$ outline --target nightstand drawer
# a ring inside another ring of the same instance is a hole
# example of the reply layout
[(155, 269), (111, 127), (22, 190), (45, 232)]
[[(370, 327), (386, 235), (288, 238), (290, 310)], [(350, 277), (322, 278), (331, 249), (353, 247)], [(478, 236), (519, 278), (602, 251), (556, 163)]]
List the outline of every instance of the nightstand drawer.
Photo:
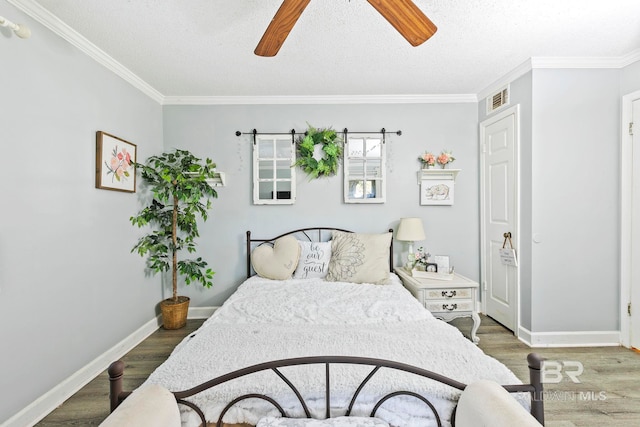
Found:
[(425, 290), (426, 295), (426, 299), (430, 300), (437, 299), (472, 299), (472, 289), (466, 288), (457, 289), (445, 288), (442, 289), (431, 289)]
[(447, 322), (463, 317), (472, 317), (473, 323), (470, 333), (471, 340), (477, 344), (479, 340), (476, 333), (480, 324), (480, 318), (477, 311), (478, 291), (479, 287), (478, 283), (455, 272), (452, 280), (444, 281), (431, 278), (420, 278), (412, 276), (410, 271), (402, 267), (398, 267), (394, 270), (401, 280), (403, 284), (419, 302), (437, 318)]
[(471, 312), (474, 308), (473, 300), (469, 299), (463, 299), (459, 300), (431, 300), (425, 301), (424, 307), (433, 313), (441, 313), (460, 312), (464, 311), (467, 312)]

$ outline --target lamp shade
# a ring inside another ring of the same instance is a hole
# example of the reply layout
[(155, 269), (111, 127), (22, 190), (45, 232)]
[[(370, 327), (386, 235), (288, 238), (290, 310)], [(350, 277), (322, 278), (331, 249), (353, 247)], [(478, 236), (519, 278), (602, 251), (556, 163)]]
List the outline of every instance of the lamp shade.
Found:
[(423, 227), (421, 218), (401, 218), (398, 228), (397, 232), (396, 239), (400, 241), (418, 241), (425, 240), (425, 235)]

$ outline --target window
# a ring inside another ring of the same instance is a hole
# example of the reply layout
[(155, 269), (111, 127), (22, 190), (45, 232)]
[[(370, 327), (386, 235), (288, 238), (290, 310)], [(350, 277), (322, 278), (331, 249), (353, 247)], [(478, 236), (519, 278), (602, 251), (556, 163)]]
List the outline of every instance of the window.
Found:
[(295, 162), (295, 146), (292, 136), (278, 135), (256, 135), (253, 154), (253, 198), (254, 204), (293, 204), (295, 200), (295, 170), (292, 166)]
[(352, 134), (347, 137), (344, 160), (344, 191), (345, 203), (384, 203), (386, 198), (386, 186), (385, 179), (386, 175), (385, 146), (382, 136), (372, 137)]

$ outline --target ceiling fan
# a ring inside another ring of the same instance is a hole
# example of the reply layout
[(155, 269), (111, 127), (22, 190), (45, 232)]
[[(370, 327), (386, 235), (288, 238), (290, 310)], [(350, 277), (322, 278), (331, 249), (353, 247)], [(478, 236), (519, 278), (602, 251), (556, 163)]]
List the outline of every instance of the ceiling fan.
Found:
[[(413, 46), (418, 46), (428, 39), (436, 32), (437, 28), (411, 0), (367, 0), (383, 17), (389, 21), (404, 38)], [(262, 37), (254, 52), (256, 55), (270, 57), (276, 55), (295, 24), (308, 4), (311, 0), (284, 0)]]

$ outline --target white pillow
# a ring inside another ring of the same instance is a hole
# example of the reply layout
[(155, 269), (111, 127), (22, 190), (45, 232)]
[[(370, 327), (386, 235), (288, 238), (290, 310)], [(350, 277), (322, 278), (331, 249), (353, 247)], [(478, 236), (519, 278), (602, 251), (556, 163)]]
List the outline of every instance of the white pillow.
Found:
[(285, 236), (275, 240), (273, 247), (267, 244), (260, 245), (253, 250), (251, 254), (251, 262), (254, 269), (259, 276), (269, 279), (276, 280), (285, 280), (290, 279), (292, 274), (296, 268), (298, 261), (300, 252), (300, 248), (296, 239), (292, 236)]
[(327, 275), (329, 263), (331, 258), (331, 242), (315, 242), (299, 241), (301, 252), (297, 267), (292, 278), (297, 279), (324, 278)]
[(180, 426), (180, 410), (176, 402), (175, 396), (168, 390), (161, 386), (156, 384), (142, 385), (137, 389), (118, 406), (100, 425), (100, 427), (134, 427), (144, 425), (151, 425), (159, 427), (166, 426)]
[(389, 261), (391, 237), (391, 233), (377, 234), (363, 234), (334, 231), (332, 235), (332, 255), (326, 281), (336, 281), (358, 283), (387, 284), (389, 276)]

